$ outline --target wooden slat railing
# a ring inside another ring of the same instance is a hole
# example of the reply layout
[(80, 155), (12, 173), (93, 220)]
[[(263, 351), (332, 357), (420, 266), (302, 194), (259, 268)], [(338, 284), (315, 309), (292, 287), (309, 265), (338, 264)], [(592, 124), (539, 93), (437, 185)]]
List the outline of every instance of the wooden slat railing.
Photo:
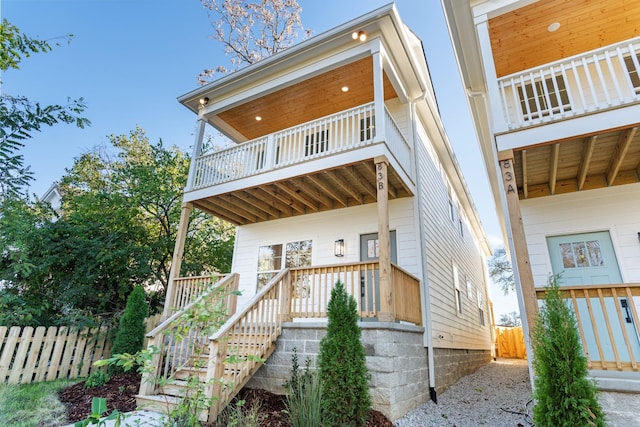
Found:
[(394, 295), (395, 309), (395, 315), (397, 320), (409, 322), (413, 323), (417, 325), (422, 325), (421, 299), (420, 288), (420, 281), (414, 276), (396, 265), (392, 265), (392, 279)]
[[(640, 283), (573, 286), (561, 286), (561, 294), (563, 298), (569, 299), (577, 319), (578, 326), (589, 369), (615, 369), (621, 371), (640, 371), (640, 336), (638, 312), (634, 298), (640, 296)], [(544, 299), (546, 290), (541, 288), (536, 290), (538, 299)]]
[(167, 302), (173, 313), (185, 307), (192, 302), (214, 283), (218, 282), (222, 278), (226, 276), (222, 274), (212, 274), (210, 275), (202, 276), (182, 277), (174, 279), (173, 284), (175, 290), (173, 293), (171, 301)]
[[(192, 366), (194, 343), (200, 343), (205, 347), (207, 343), (207, 336), (203, 336), (198, 328), (192, 328), (185, 333), (182, 329), (181, 321), (195, 309), (197, 304), (204, 301), (208, 304), (216, 304), (221, 297), (225, 298), (224, 304), (227, 308), (227, 312), (230, 316), (235, 312), (237, 301), (237, 296), (233, 291), (238, 291), (238, 274), (232, 274), (220, 281), (204, 292), (180, 311), (171, 316), (146, 335), (148, 342), (148, 348), (155, 347), (159, 352), (153, 356), (151, 363), (153, 370), (143, 375), (140, 388), (140, 395), (144, 396), (153, 395), (159, 378), (170, 379), (180, 368)], [(213, 288), (220, 292), (212, 292)]]

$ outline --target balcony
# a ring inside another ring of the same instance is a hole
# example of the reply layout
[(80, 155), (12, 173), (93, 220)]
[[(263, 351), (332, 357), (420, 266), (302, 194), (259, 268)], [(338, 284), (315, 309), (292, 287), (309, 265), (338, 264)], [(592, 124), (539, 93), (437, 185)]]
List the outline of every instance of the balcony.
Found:
[(568, 118), (640, 102), (640, 37), (626, 41), (509, 75), (498, 79), (499, 96), (507, 129), (514, 130), (560, 119)]
[[(236, 224), (245, 224), (351, 206), (376, 202), (374, 158), (384, 156), (389, 160), (389, 199), (413, 195), (414, 175), (411, 148), (386, 106), (382, 114), (376, 114), (373, 102), (362, 105), (260, 137), (217, 152), (206, 154), (196, 158), (192, 176), (185, 193), (185, 200), (193, 202), (196, 207)], [(375, 117), (384, 117), (383, 123), (378, 123)]]

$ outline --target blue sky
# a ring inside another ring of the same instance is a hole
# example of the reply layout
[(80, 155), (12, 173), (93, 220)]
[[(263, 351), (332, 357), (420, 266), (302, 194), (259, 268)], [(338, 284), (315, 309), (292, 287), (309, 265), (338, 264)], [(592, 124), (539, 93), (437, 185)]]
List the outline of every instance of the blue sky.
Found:
[[(83, 130), (70, 125), (58, 125), (35, 135), (22, 152), (36, 177), (29, 192), (41, 195), (72, 166), (74, 158), (93, 147), (107, 141), (108, 134), (126, 134), (138, 125), (144, 129), (152, 141), (163, 140), (166, 145), (176, 145), (190, 153), (194, 138), (195, 116), (176, 101), (177, 97), (197, 87), (197, 76), (203, 69), (230, 64), (220, 45), (211, 39), (212, 29), (206, 11), (197, 0), (2, 0), (0, 14), (28, 36), (49, 39), (70, 34), (75, 35), (69, 45), (63, 38), (51, 53), (35, 55), (21, 62), (19, 70), (9, 70), (2, 75), (2, 91), (7, 94), (25, 96), (44, 105), (65, 103), (68, 98), (84, 97), (88, 107), (85, 116), (91, 120), (92, 126)], [(482, 221), (492, 244), (499, 244), (502, 240), (488, 184), (439, 0), (397, 0), (396, 5), (402, 18), (423, 42), (444, 125), (464, 174)], [(388, 3), (388, 0), (298, 0), (302, 8), (302, 24), (318, 34)], [(501, 313), (515, 310), (514, 297), (502, 298), (501, 292), (494, 290), (496, 318)]]

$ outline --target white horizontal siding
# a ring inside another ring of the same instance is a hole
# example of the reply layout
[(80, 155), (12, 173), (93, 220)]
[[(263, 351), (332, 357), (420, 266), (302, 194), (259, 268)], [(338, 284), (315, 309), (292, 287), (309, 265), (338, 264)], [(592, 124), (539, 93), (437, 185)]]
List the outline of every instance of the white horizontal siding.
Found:
[[(377, 204), (366, 205), (340, 209), (237, 227), (235, 253), (232, 270), (240, 274), (240, 289), (243, 293), (239, 303), (242, 305), (255, 294), (258, 257), (258, 247), (312, 239), (312, 266), (359, 262), (360, 258), (359, 244), (360, 234), (377, 233)], [(391, 230), (396, 230), (398, 264), (412, 274), (418, 275), (419, 264), (414, 222), (413, 197), (389, 201), (389, 222)], [(339, 258), (334, 256), (334, 242), (338, 239), (345, 239), (345, 257)]]
[(583, 233), (598, 231), (609, 231), (624, 282), (640, 282), (640, 244), (637, 234), (640, 230), (640, 183), (605, 188), (520, 201), (532, 271), (536, 286), (545, 286), (548, 275), (552, 270), (546, 240), (548, 236)]
[[(463, 221), (464, 235), (460, 234), (458, 219), (460, 214), (457, 206), (453, 222), (449, 212), (449, 191), (434, 151), (428, 147), (429, 141), (425, 133), (419, 128), (420, 139), (417, 143), (418, 165), (420, 175), (423, 218), (422, 231), (425, 238), (433, 340), (434, 346), (442, 348), (491, 349), (491, 333), (484, 259), (479, 250), (479, 246), (467, 224)], [(460, 288), (462, 295), (462, 314), (458, 313), (456, 306), (453, 266), (456, 266), (461, 279)], [(485, 327), (480, 324), (477, 296), (478, 290), (482, 293), (485, 315)], [(467, 296), (465, 277), (470, 277), (473, 287), (472, 299)], [(458, 199), (454, 193), (453, 198)]]

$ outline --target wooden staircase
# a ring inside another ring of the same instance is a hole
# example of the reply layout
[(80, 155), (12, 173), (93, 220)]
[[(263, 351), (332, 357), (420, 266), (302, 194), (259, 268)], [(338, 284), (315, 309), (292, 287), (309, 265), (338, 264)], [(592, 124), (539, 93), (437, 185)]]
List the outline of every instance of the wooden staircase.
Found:
[(169, 318), (147, 335), (149, 341), (148, 348), (154, 347), (158, 349), (152, 360), (153, 372), (143, 375), (137, 402), (139, 408), (168, 414), (184, 398), (194, 398), (197, 392), (202, 393), (203, 409), (198, 417), (203, 421), (211, 421), (226, 407), (275, 349), (277, 339), (281, 333), (288, 300), (287, 284), (288, 274), (286, 269), (258, 293), (242, 311), (234, 314), (223, 324), (208, 336), (199, 333), (199, 328), (193, 328), (189, 322), (197, 308), (223, 303), (229, 308), (229, 312), (235, 311), (235, 298), (231, 298), (238, 285), (238, 275), (232, 275), (218, 282), (183, 309)]

